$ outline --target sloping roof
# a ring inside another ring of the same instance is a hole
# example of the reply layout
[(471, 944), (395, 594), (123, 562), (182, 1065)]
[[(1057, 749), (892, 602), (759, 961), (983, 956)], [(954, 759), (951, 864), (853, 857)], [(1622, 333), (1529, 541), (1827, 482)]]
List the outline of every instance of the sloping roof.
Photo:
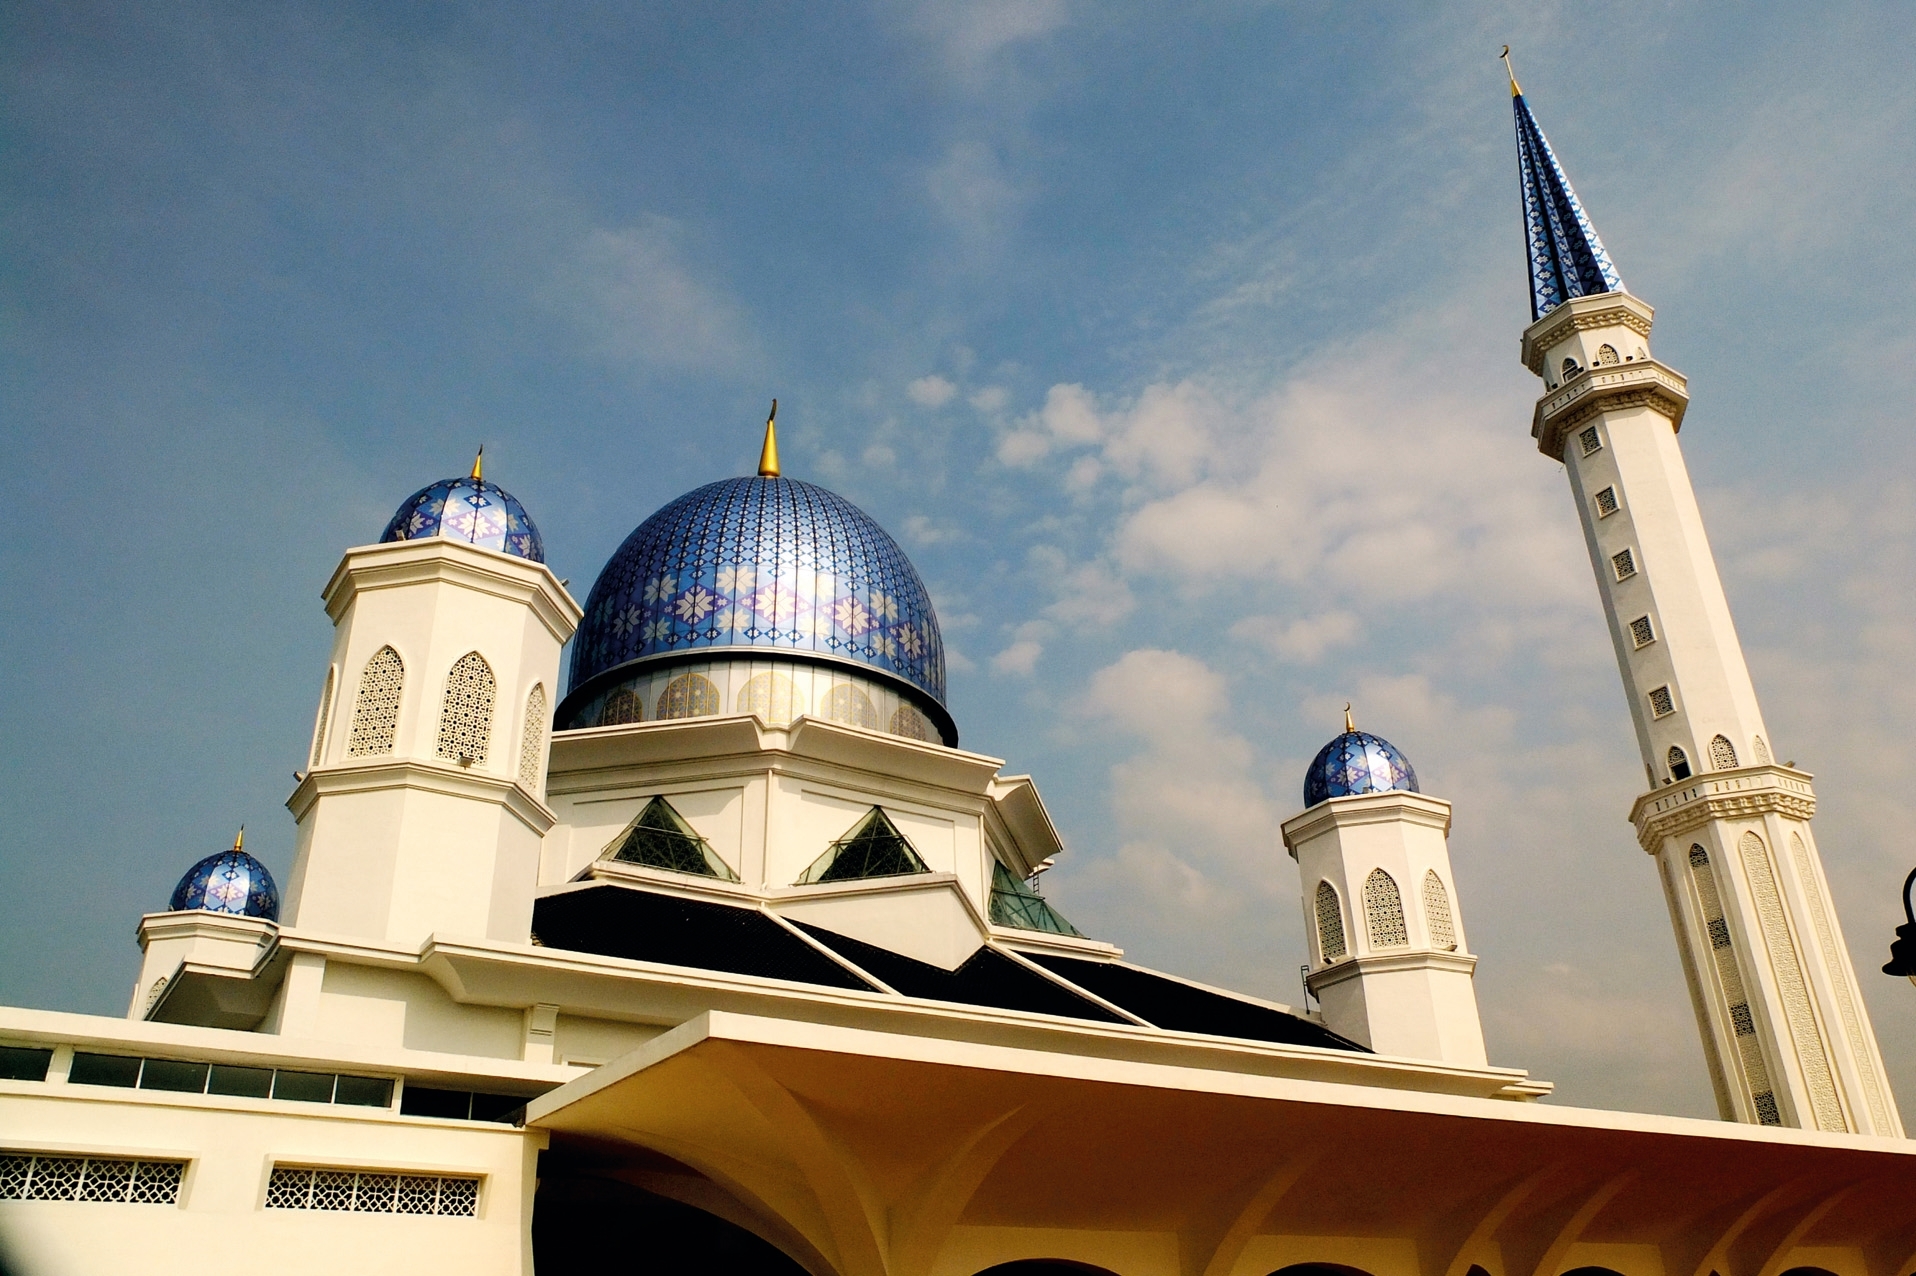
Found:
[(1128, 1022), (1099, 1002), (1113, 1004), (1151, 1027), (1252, 1041), (1362, 1052), (1366, 1049), (1299, 1015), (1127, 964), (1045, 954), (1021, 954), (1051, 974), (1049, 979), (993, 945), (983, 945), (953, 971), (806, 923), (791, 922), (825, 949), (816, 948), (783, 922), (754, 907), (683, 898), (627, 885), (602, 884), (545, 896), (535, 901), (533, 930), (538, 942), (549, 948), (860, 991), (881, 992), (858, 974), (860, 969), (905, 997), (1107, 1023)]

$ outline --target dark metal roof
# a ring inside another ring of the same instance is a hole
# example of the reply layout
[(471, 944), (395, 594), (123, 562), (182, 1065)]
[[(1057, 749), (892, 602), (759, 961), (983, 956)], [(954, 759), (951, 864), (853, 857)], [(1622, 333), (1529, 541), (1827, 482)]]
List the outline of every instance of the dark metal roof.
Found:
[(1160, 1028), (1284, 1044), (1365, 1052), (1365, 1048), (1303, 1017), (1243, 999), (1204, 989), (1134, 966), (1044, 954), (1030, 954), (1032, 960), (1077, 985)]
[(865, 981), (757, 909), (689, 899), (614, 885), (600, 885), (536, 899), (532, 931), (544, 946), (608, 956), (865, 991), (876, 991)]
[(802, 922), (796, 924), (818, 940), (905, 996), (1113, 1023), (1126, 1021), (1089, 999), (1042, 976), (992, 948), (981, 947), (956, 969), (951, 971)]
[(809, 924), (793, 923), (830, 952), (821, 951), (760, 909), (680, 897), (624, 885), (600, 884), (537, 899), (532, 930), (543, 946), (662, 964), (742, 974), (842, 989), (881, 992), (850, 968), (854, 965), (907, 997), (1107, 1023), (1129, 1022), (1092, 998), (1099, 998), (1158, 1028), (1255, 1041), (1353, 1051), (1366, 1049), (1303, 1017), (1126, 964), (1043, 954), (1022, 954), (1058, 978), (1050, 979), (991, 946), (982, 946), (953, 971)]

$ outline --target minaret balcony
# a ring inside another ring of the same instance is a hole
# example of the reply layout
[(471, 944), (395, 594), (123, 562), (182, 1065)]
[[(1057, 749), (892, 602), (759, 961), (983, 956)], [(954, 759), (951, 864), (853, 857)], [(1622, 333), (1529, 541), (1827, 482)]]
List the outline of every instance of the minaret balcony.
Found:
[(1655, 855), (1667, 838), (1685, 834), (1719, 819), (1746, 819), (1772, 813), (1807, 822), (1816, 810), (1811, 774), (1790, 767), (1772, 764), (1703, 773), (1689, 780), (1644, 793), (1635, 803), (1630, 816), (1645, 852)]
[(1683, 375), (1653, 359), (1580, 370), (1571, 380), (1539, 399), (1533, 417), (1532, 435), (1542, 453), (1560, 461), (1566, 438), (1602, 412), (1647, 407), (1670, 420), (1673, 431), (1679, 430), (1688, 404), (1687, 381)]

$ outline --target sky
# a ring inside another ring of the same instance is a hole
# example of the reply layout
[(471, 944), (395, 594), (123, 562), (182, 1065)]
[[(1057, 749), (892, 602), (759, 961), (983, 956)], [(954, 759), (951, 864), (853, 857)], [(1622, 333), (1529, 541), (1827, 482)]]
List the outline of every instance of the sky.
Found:
[(1069, 848), (1043, 888), (1080, 928), (1157, 967), (1296, 1004), (1305, 952), (1297, 873), (1277, 834), (1346, 702), (1456, 808), (1450, 847), (1492, 1060), (1557, 1083), (1555, 1102), (1705, 1116), (1715, 1111), (1659, 884), (1626, 819), (1644, 776), (1567, 482), (1528, 437), (1538, 384), (1516, 359), (1528, 314), (1514, 140), (1500, 45), (1631, 291), (1657, 308), (1656, 353), (1691, 384), (1682, 442), (1778, 755), (1817, 775), (1818, 837), (1858, 977), (1900, 1097), (1916, 1103), (1916, 989), (1880, 974), (1916, 849), (1915, 337), (1916, 83), (1906, 74), (1916, 10), (1904, 5), (1426, 4), (978, 0), (974, 3), (125, 5), (11, 0), (0, 9), (0, 494), (12, 532), (0, 544), (0, 1002), (123, 1014), (137, 967), (136, 920), (236, 829), (283, 882), (295, 833), (284, 804), (307, 746), (332, 634), (318, 594), (346, 547), (371, 542), (406, 495), (487, 455), (487, 473), (525, 502), (576, 597), (631, 528), (680, 492), (753, 469), (768, 400), (778, 396), (784, 473), (834, 488), (877, 517), (913, 557), (939, 608), (962, 744), (1034, 775)]

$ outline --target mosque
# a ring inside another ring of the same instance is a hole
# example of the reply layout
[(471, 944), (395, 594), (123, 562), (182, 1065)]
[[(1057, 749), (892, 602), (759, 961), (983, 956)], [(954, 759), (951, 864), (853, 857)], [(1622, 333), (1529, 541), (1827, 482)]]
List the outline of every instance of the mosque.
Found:
[(579, 604), (546, 566), (535, 520), (478, 467), (408, 497), (374, 543), (347, 549), (321, 595), (335, 635), (310, 743), (289, 801), (298, 847), (285, 889), (239, 844), (194, 863), (165, 907), (138, 919), (141, 962), (125, 1018), (0, 1008), (0, 1243), (22, 1273), (534, 1273), (695, 1271), (860, 1276), (1105, 1272), (1143, 1276), (1907, 1276), (1916, 1270), (1916, 1171), (1820, 866), (1811, 775), (1775, 760), (1678, 446), (1687, 382), (1650, 352), (1653, 309), (1626, 289), (1512, 78), (1533, 311), (1520, 356), (1542, 383), (1530, 435), (1569, 475), (1647, 773), (1630, 819), (1665, 892), (1721, 1121), (1574, 1109), (1547, 1101), (1551, 1085), (1487, 1057), (1472, 984), (1476, 962), (1446, 847), (1451, 808), (1388, 741), (1347, 725), (1311, 762), (1298, 811), (1270, 836), (1297, 864), (1315, 1009), (1281, 1005), (1146, 968), (1077, 928), (1032, 883), (1064, 848), (1034, 781), (960, 745), (933, 599), (891, 536), (844, 498), (781, 472), (771, 423), (756, 474), (700, 486), (640, 522)]

